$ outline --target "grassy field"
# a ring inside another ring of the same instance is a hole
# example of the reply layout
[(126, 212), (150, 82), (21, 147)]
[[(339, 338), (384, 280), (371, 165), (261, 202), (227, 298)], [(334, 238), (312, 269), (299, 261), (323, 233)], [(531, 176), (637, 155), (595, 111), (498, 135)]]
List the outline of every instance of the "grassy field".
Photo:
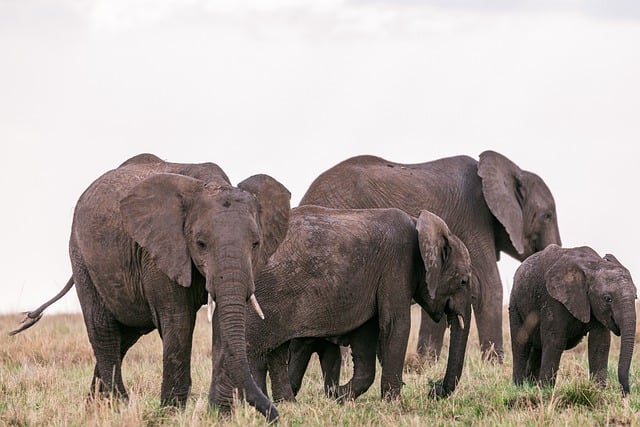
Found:
[[(505, 322), (506, 361), (502, 365), (482, 363), (475, 328), (472, 329), (463, 376), (455, 393), (446, 400), (432, 400), (427, 397), (430, 382), (443, 377), (446, 361), (407, 370), (404, 376), (405, 386), (399, 401), (389, 403), (380, 401), (378, 378), (369, 391), (354, 402), (341, 405), (324, 398), (318, 363), (315, 359), (296, 403), (279, 403), (282, 426), (342, 425), (391, 426), (457, 425), (492, 426), (498, 425), (539, 426), (557, 425), (608, 426), (640, 425), (640, 368), (637, 354), (633, 360), (631, 376), (632, 392), (630, 398), (622, 399), (617, 377), (617, 358), (619, 339), (614, 336), (609, 361), (609, 385), (602, 390), (588, 381), (586, 341), (563, 355), (556, 390), (533, 387), (516, 388), (511, 382), (511, 358), (507, 326)], [(201, 312), (196, 329), (192, 359), (192, 393), (185, 411), (159, 407), (161, 375), (161, 345), (156, 331), (144, 337), (125, 356), (123, 371), (130, 398), (128, 402), (86, 399), (95, 362), (80, 314), (46, 316), (33, 328), (12, 338), (6, 334), (20, 322), (21, 314), (0, 316), (0, 426), (152, 426), (157, 425), (184, 426), (225, 425), (232, 426), (265, 425), (265, 419), (252, 408), (240, 405), (229, 418), (221, 419), (216, 412), (208, 409), (207, 395), (210, 378), (210, 327)], [(416, 345), (413, 333), (409, 349), (409, 358)]]

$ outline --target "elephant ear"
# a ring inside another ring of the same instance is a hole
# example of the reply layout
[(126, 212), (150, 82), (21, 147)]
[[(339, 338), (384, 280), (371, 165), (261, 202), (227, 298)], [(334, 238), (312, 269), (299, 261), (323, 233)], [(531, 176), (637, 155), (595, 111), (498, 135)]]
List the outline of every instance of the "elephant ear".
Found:
[(187, 287), (191, 286), (191, 261), (184, 232), (184, 216), (186, 200), (194, 193), (203, 189), (204, 182), (183, 175), (163, 173), (154, 175), (146, 179), (131, 189), (127, 196), (120, 201), (120, 209), (126, 231), (138, 244), (149, 252), (155, 262), (157, 267), (170, 278), (182, 286)]
[(435, 299), (440, 278), (443, 268), (451, 253), (451, 246), (448, 238), (449, 230), (445, 222), (438, 216), (426, 210), (422, 210), (416, 222), (416, 227), (418, 234), (419, 247), (426, 271), (425, 278), (428, 292), (431, 299)]
[(505, 156), (493, 151), (485, 151), (480, 156), (478, 167), (478, 174), (481, 178), (484, 198), (490, 210), (505, 228), (514, 247), (521, 256), (525, 250), (524, 222), (522, 205), (524, 201), (524, 190), (521, 180), (522, 170)]
[(259, 207), (259, 223), (261, 238), (262, 236), (260, 255), (258, 264), (256, 271), (267, 263), (268, 258), (272, 255), (285, 237), (288, 227), (291, 193), (280, 183), (268, 175), (260, 174), (250, 177), (238, 184), (238, 187), (253, 194), (258, 201)]
[(545, 274), (546, 289), (552, 297), (563, 304), (572, 315), (583, 323), (589, 322), (591, 309), (588, 297), (586, 279), (586, 275), (582, 268), (572, 260), (563, 255)]

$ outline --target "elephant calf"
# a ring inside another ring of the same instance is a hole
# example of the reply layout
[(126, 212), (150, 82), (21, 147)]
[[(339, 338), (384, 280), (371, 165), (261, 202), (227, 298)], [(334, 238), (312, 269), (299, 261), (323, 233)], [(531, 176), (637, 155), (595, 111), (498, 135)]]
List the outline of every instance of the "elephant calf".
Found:
[(633, 351), (636, 326), (636, 314), (635, 309), (636, 289), (629, 272), (613, 255), (608, 254), (601, 258), (595, 251), (588, 247), (566, 248), (551, 245), (544, 250), (528, 258), (516, 271), (510, 301), (509, 312), (513, 359), (513, 381), (519, 385), (526, 379), (554, 386), (562, 351), (575, 347), (587, 333), (590, 375), (600, 384), (606, 384), (607, 364), (610, 345), (610, 331), (621, 337), (618, 377), (625, 395), (629, 393), (629, 369)]
[(265, 320), (261, 320), (254, 312), (247, 312), (247, 352), (254, 379), (266, 394), (266, 368), (270, 371), (274, 398), (294, 400), (286, 368), (289, 341), (298, 338), (336, 338), (337, 342), (351, 344), (354, 354), (354, 379), (340, 391), (349, 398), (353, 398), (367, 390), (373, 380), (377, 347), (382, 361), (381, 393), (383, 398), (391, 399), (399, 396), (402, 380), (402, 371), (411, 323), (410, 308), (413, 299), (438, 319), (446, 312), (452, 321), (450, 353), (443, 386), (452, 391), (461, 375), (469, 329), (471, 305), (471, 293), (469, 286), (471, 267), (467, 249), (438, 216), (423, 210), (417, 220), (399, 209), (338, 210), (314, 206), (302, 206), (291, 211), (288, 232), (282, 243), (256, 278), (256, 296), (261, 302)]

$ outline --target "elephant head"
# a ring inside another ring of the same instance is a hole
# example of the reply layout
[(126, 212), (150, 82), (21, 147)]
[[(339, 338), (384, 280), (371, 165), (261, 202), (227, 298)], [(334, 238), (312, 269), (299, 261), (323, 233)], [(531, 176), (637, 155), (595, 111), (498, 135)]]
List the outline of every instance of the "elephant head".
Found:
[(618, 377), (625, 395), (629, 393), (629, 370), (634, 347), (636, 324), (635, 302), (637, 291), (629, 272), (613, 255), (607, 254), (602, 258), (594, 251), (586, 246), (564, 253), (545, 274), (546, 287), (551, 297), (562, 303), (572, 315), (583, 323), (591, 322), (592, 316), (616, 335), (621, 337), (621, 344), (618, 368)]
[(551, 244), (561, 245), (554, 199), (548, 187), (538, 175), (521, 169), (507, 158), (495, 151), (485, 151), (479, 156), (478, 173), (482, 180), (482, 189), (485, 200), (490, 210), (502, 225), (508, 234), (510, 246), (506, 241), (499, 245), (498, 250), (503, 250), (520, 261), (524, 261), (527, 257)]
[[(197, 276), (204, 280), (207, 292), (216, 304), (219, 336), (214, 336), (214, 364), (216, 355), (224, 358), (224, 374), (233, 388), (238, 388), (248, 401), (268, 417), (277, 417), (277, 410), (256, 386), (250, 374), (246, 355), (245, 334), (245, 303), (253, 297), (254, 287), (253, 278), (257, 271), (275, 250), (286, 234), (288, 223), (290, 194), (286, 188), (269, 176), (259, 175), (251, 177), (239, 184), (238, 189), (228, 185), (207, 184), (203, 181), (178, 174), (163, 173), (149, 177), (133, 188), (119, 204), (125, 228), (129, 234), (140, 246), (148, 251), (158, 268), (179, 286), (190, 287)], [(227, 407), (230, 402), (221, 401), (213, 394), (214, 385), (212, 381), (209, 399), (212, 404)]]
[(416, 222), (420, 252), (425, 269), (425, 283), (422, 291), (418, 291), (414, 298), (437, 323), (443, 314), (447, 315), (448, 322), (451, 326), (451, 335), (447, 368), (442, 386), (436, 386), (434, 393), (439, 396), (446, 396), (454, 390), (461, 374), (465, 355), (471, 317), (471, 291), (470, 287), (471, 267), (470, 256), (466, 247), (458, 237), (453, 235), (443, 220), (429, 211), (422, 210)]

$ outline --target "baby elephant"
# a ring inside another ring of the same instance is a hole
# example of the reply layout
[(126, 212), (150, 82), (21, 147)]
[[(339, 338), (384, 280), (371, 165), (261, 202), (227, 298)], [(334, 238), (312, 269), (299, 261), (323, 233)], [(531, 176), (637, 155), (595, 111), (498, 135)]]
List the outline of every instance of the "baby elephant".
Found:
[(417, 220), (398, 209), (338, 210), (309, 205), (292, 209), (287, 235), (266, 266), (256, 277), (256, 297), (260, 300), (265, 320), (247, 311), (247, 350), (253, 376), (266, 393), (266, 376), (268, 368), (275, 399), (294, 400), (286, 367), (290, 340), (298, 338), (329, 338), (338, 343), (354, 345), (354, 379), (340, 392), (354, 399), (371, 385), (375, 371), (376, 348), (382, 361), (381, 396), (388, 400), (398, 397), (402, 383), (402, 371), (411, 323), (410, 309), (413, 299), (430, 313), (441, 315), (446, 313), (452, 324), (450, 355), (443, 385), (447, 390), (452, 391), (461, 375), (470, 323), (471, 295), (469, 284), (471, 269), (469, 254), (465, 246), (436, 215), (423, 210)]
[(636, 289), (629, 272), (613, 255), (608, 254), (601, 258), (594, 250), (588, 247), (567, 248), (551, 245), (544, 250), (528, 258), (516, 271), (510, 299), (509, 313), (513, 358), (513, 382), (519, 385), (525, 380), (536, 381), (543, 385), (554, 385), (562, 352), (575, 347), (588, 332), (588, 353), (590, 374), (599, 384), (606, 385), (607, 365), (610, 344), (610, 331), (621, 337), (618, 377), (625, 395), (629, 393), (629, 370), (633, 352), (636, 327), (636, 314), (635, 309)]

